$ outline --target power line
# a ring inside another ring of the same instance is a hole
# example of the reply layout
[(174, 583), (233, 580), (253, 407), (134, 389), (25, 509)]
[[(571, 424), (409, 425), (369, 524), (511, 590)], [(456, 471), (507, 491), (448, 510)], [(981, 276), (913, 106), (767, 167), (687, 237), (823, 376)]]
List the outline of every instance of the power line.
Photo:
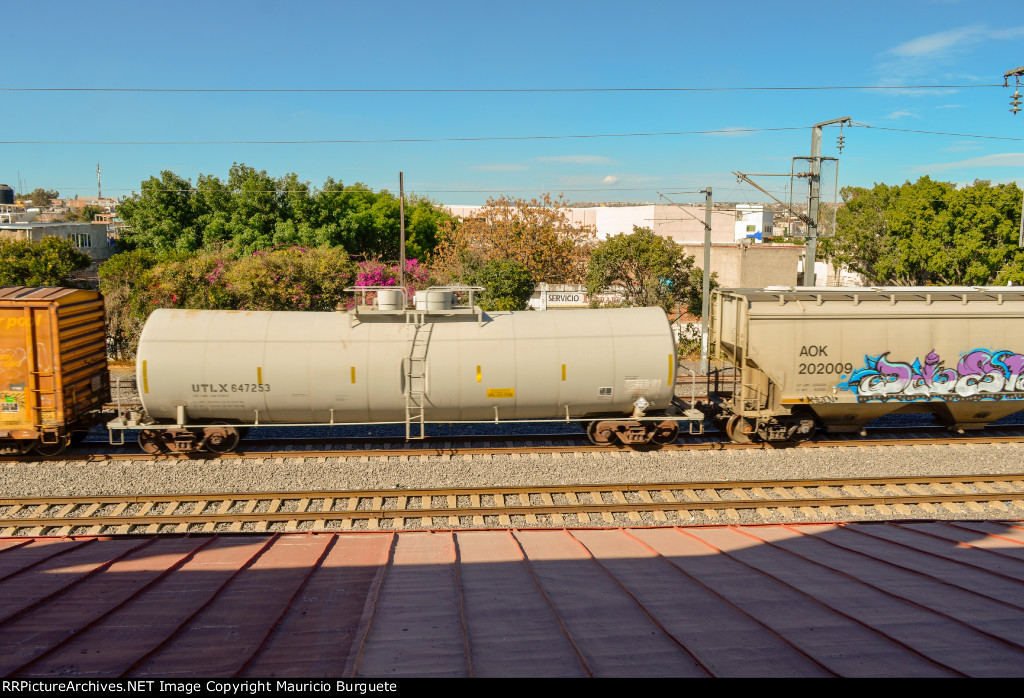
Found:
[(967, 85), (905, 85), (901, 86), (885, 85), (821, 86), (713, 87), (644, 87), (570, 88), (143, 88), (121, 87), (0, 87), (0, 91), (41, 92), (110, 92), (133, 93), (590, 93), (613, 92), (716, 92), (739, 91), (816, 91), (839, 90), (900, 90), (961, 89), (1005, 87), (997, 84), (971, 84)]
[[(362, 189), (351, 187), (340, 189), (320, 189), (313, 187), (306, 189), (226, 189), (200, 189), (196, 186), (183, 189), (177, 188), (135, 187), (108, 187), (107, 191), (147, 191), (171, 193), (198, 193), (203, 192), (220, 194), (221, 193), (239, 194), (246, 193), (307, 193), (311, 195), (322, 193), (350, 193), (357, 194), (378, 193), (372, 189)], [(558, 187), (539, 187), (533, 186), (525, 188), (507, 186), (499, 189), (411, 189), (412, 194), (429, 193), (499, 193), (511, 191), (535, 191), (573, 193), (591, 191), (654, 191), (649, 187), (600, 187), (569, 189)], [(79, 191), (88, 187), (54, 185), (53, 190)], [(700, 193), (697, 189), (670, 190), (669, 193)]]
[(328, 144), (409, 143), (456, 142), (505, 141), (612, 138), (694, 135), (729, 134), (797, 130), (807, 130), (806, 126), (794, 127), (764, 128), (735, 128), (671, 132), (646, 132), (611, 134), (553, 135), (476, 137), (428, 138), (360, 139), (271, 140), (231, 141), (224, 140), (192, 141), (116, 141), (64, 140), (0, 140), (0, 144), (35, 145), (242, 145), (305, 145)]
[[(472, 142), (501, 141), (550, 140), (651, 137), (751, 133), (805, 130), (806, 126), (793, 127), (753, 128), (735, 128), (666, 132), (651, 132), (551, 135), (459, 137), (441, 138), (344, 139), (280, 140), (244, 140), (142, 141), (60, 140), (0, 140), (0, 144), (9, 145), (104, 145), (149, 146), (170, 145), (174, 146), (189, 145), (308, 145), (341, 144), (406, 143)], [(1024, 138), (1016, 137), (905, 129), (877, 126), (854, 122), (851, 126), (887, 131), (997, 140), (1022, 141)]]
[(968, 138), (990, 139), (999, 140), (1020, 141), (1024, 140), (1024, 138), (1017, 137), (984, 135), (943, 132), (920, 130), (904, 129), (889, 127), (874, 126), (857, 122), (852, 122), (850, 126), (879, 130), (909, 133), (950, 136)]

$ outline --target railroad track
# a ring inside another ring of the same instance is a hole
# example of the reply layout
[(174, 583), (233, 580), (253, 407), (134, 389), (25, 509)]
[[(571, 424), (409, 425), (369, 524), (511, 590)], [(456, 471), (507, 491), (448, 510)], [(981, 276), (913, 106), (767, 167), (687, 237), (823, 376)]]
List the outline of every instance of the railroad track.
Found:
[(158, 534), (290, 531), (344, 531), (349, 530), (596, 526), (655, 526), (829, 520), (977, 518), (1012, 519), (1024, 516), (1024, 475), (990, 475), (974, 477), (913, 477), (727, 482), (476, 488), (449, 490), (412, 489), (401, 490), (136, 496), (0, 498), (0, 536)]

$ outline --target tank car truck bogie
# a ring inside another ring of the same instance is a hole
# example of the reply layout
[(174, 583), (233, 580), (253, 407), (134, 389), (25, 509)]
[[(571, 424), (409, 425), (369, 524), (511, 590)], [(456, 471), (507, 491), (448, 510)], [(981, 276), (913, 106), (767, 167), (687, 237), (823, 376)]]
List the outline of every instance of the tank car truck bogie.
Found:
[(862, 432), (869, 422), (888, 415), (925, 414), (957, 432), (982, 428), (1003, 417), (1024, 411), (1024, 292), (1016, 287), (799, 287), (755, 289), (718, 289), (713, 293), (709, 335), (715, 359), (733, 367), (732, 377), (709, 384), (709, 399), (718, 411), (717, 417), (732, 440), (794, 441), (809, 438), (818, 427), (828, 432)]
[(207, 451), (217, 453), (229, 452), (236, 449), (242, 437), (241, 429), (225, 423), (200, 427), (192, 426), (185, 428), (176, 427), (164, 428), (154, 425), (139, 432), (138, 439), (139, 446), (144, 452), (152, 454), (165, 453), (191, 453)]
[(586, 435), (593, 445), (610, 445), (616, 443), (624, 445), (669, 444), (678, 439), (679, 425), (675, 419), (662, 418), (657, 420), (604, 419), (588, 422), (585, 426)]

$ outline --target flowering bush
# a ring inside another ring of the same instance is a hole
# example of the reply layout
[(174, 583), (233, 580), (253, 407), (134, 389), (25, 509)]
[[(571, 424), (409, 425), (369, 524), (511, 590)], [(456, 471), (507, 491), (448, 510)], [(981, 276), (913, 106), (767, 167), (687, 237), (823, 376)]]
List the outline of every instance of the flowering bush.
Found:
[(108, 328), (112, 353), (119, 358), (129, 358), (134, 355), (144, 321), (155, 308), (268, 310), (334, 310), (345, 297), (344, 288), (352, 284), (356, 266), (341, 247), (310, 249), (294, 246), (286, 248), (255, 252), (238, 259), (219, 253), (203, 253), (179, 256), (157, 263), (138, 251), (115, 256), (101, 272), (103, 293), (107, 296)]
[[(399, 285), (399, 265), (388, 266), (378, 259), (372, 259), (359, 263), (354, 286), (369, 287), (383, 287)], [(426, 267), (415, 258), (406, 260), (404, 282), (407, 292), (408, 300), (412, 300), (415, 291), (427, 288), (431, 282), (429, 273)]]

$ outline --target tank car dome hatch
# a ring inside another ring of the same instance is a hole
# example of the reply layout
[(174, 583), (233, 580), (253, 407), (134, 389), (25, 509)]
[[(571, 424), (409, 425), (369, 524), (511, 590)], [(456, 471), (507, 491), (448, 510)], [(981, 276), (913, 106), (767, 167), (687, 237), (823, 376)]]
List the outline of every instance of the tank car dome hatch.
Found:
[(377, 292), (376, 297), (376, 307), (381, 310), (399, 310), (404, 308), (405, 291), (402, 289), (385, 289)]

